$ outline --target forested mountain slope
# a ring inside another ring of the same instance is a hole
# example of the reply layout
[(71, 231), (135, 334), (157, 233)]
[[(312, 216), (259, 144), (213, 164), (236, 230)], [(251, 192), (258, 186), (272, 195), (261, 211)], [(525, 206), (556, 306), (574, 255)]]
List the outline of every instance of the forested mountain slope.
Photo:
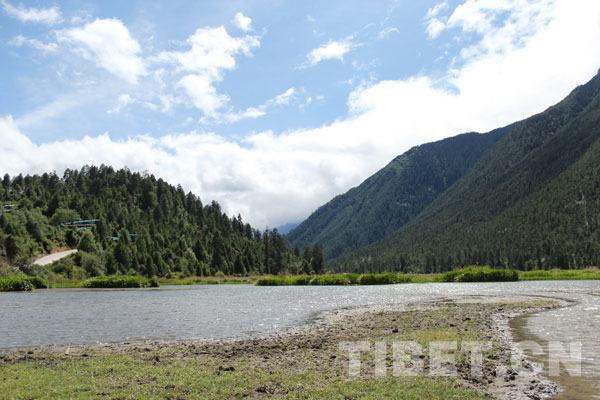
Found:
[(302, 247), (317, 242), (321, 244), (326, 258), (334, 258), (378, 240), (392, 233), (416, 216), (440, 194), (472, 167), (485, 152), (514, 128), (515, 124), (485, 134), (469, 133), (414, 147), (391, 161), (388, 165), (369, 178), (360, 185), (337, 197), (318, 209), (306, 220), (287, 235), (289, 241)]
[[(199, 198), (150, 175), (144, 175), (124, 169), (117, 171), (105, 166), (97, 167), (91, 166), (78, 170), (66, 170), (62, 179), (55, 174), (11, 177), (5, 174), (0, 190), (0, 262), (26, 268), (33, 256), (45, 253), (57, 247), (79, 247), (78, 263), (88, 276), (118, 273), (134, 273), (163, 276), (171, 274), (187, 275), (212, 275), (220, 271), (228, 275), (256, 273), (278, 273), (283, 270), (298, 272), (322, 269), (322, 258), (313, 260), (312, 247), (302, 256), (289, 250), (284, 237), (275, 231), (262, 233), (243, 222), (240, 216), (229, 218), (216, 202), (204, 206)], [(60, 225), (79, 220), (99, 220), (86, 223)], [(68, 275), (73, 271), (54, 271)]]
[(412, 268), (429, 271), (444, 270), (458, 265), (477, 264), (517, 267), (522, 269), (555, 267), (572, 268), (600, 264), (600, 75), (588, 83), (575, 89), (566, 99), (542, 113), (525, 120), (481, 158), (473, 168), (412, 221), (395, 233), (374, 244), (335, 261), (335, 269), (403, 269)]

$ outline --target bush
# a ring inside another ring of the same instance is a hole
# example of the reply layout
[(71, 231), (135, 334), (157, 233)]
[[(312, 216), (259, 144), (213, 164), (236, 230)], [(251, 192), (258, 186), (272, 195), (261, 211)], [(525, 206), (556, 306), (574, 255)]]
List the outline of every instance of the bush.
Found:
[(48, 288), (48, 284), (39, 277), (17, 276), (11, 277), (0, 277), (0, 291), (30, 291), (37, 288)]
[(295, 277), (293, 283), (295, 285), (309, 285), (312, 278), (311, 276), (297, 276), (299, 277)]
[(504, 270), (487, 268), (468, 268), (463, 270), (450, 271), (443, 274), (438, 278), (438, 281), (445, 282), (494, 282), (517, 281), (519, 280), (519, 272), (513, 269)]
[(359, 279), (359, 285), (382, 285), (386, 284), (409, 283), (413, 280), (411, 276), (397, 274), (389, 272), (391, 273), (373, 274), (368, 274), (362, 275)]
[(158, 281), (154, 278), (149, 279), (149, 278), (139, 276), (115, 275), (110, 276), (102, 276), (88, 279), (83, 283), (83, 287), (90, 288), (140, 288), (157, 287), (159, 286)]
[(358, 284), (360, 279), (361, 275), (356, 273), (347, 273), (346, 276), (351, 284)]
[(263, 278), (258, 280), (256, 283), (257, 286), (281, 286), (292, 285), (292, 282), (290, 278), (284, 277), (270, 277), (266, 278)]
[(311, 285), (349, 285), (350, 281), (347, 276), (343, 275), (319, 275), (312, 278), (309, 283)]

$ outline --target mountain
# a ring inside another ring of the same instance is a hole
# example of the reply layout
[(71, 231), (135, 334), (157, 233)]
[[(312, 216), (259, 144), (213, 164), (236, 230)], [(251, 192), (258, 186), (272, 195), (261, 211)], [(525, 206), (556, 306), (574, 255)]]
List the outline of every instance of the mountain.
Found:
[(288, 223), (277, 227), (278, 232), (283, 235), (289, 234), (288, 233), (299, 225), (299, 223)]
[(374, 242), (394, 232), (412, 219), (473, 166), (485, 152), (515, 128), (515, 124), (485, 134), (469, 133), (414, 147), (394, 159), (385, 167), (358, 186), (335, 198), (317, 210), (306, 220), (288, 234), (287, 238), (289, 242), (303, 247), (317, 242), (322, 245), (325, 257), (331, 259)]
[[(70, 279), (80, 279), (90, 276), (119, 273), (166, 276), (213, 275), (219, 272), (230, 275), (278, 273), (284, 270), (295, 273), (321, 269), (316, 252), (311, 249), (304, 258), (290, 250), (283, 236), (274, 231), (262, 233), (243, 222), (241, 216), (228, 217), (215, 201), (205, 206), (198, 197), (151, 175), (133, 173), (126, 169), (116, 171), (106, 166), (90, 166), (77, 170), (66, 170), (60, 179), (55, 173), (38, 175), (10, 177), (7, 173), (0, 184), (0, 266), (0, 273), (16, 266), (29, 273), (50, 273)], [(30, 264), (32, 258), (61, 247), (79, 248), (74, 264), (59, 263), (47, 271), (36, 271)]]
[(334, 269), (386, 269), (438, 271), (469, 264), (487, 264), (499, 267), (516, 267), (523, 269), (556, 267), (573, 268), (600, 264), (600, 74), (587, 83), (575, 89), (567, 98), (543, 112), (521, 122), (504, 138), (493, 147), (461, 178), (410, 222), (391, 235), (334, 262)]

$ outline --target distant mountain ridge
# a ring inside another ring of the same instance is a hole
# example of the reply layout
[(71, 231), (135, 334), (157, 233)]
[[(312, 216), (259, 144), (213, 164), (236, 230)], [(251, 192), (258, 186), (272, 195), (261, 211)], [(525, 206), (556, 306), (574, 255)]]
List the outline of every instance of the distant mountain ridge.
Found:
[(331, 259), (342, 255), (374, 242), (392, 233), (404, 225), (417, 215), (439, 195), (470, 169), (485, 152), (515, 128), (515, 124), (485, 134), (467, 133), (435, 142), (414, 147), (394, 159), (385, 167), (358, 186), (335, 198), (315, 211), (311, 216), (287, 235), (288, 241), (301, 247), (318, 242), (322, 245), (325, 257)]
[(487, 264), (500, 267), (517, 267), (523, 269), (556, 267), (573, 268), (600, 264), (600, 76), (596, 75), (590, 82), (573, 90), (571, 94), (558, 104), (519, 123), (510, 133), (491, 148), (469, 171), (438, 197), (417, 216), (394, 233), (371, 245), (334, 260), (334, 269), (355, 270), (375, 270), (382, 269), (440, 271), (456, 266), (471, 264)]

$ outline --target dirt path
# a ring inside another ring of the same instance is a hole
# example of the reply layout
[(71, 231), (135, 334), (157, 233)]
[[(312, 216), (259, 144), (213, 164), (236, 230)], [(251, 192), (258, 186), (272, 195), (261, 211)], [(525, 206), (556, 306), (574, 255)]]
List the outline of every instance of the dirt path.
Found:
[(50, 264), (58, 260), (77, 252), (77, 248), (73, 250), (69, 250), (56, 253), (45, 256), (40, 258), (36, 260), (33, 264), (43, 266)]

